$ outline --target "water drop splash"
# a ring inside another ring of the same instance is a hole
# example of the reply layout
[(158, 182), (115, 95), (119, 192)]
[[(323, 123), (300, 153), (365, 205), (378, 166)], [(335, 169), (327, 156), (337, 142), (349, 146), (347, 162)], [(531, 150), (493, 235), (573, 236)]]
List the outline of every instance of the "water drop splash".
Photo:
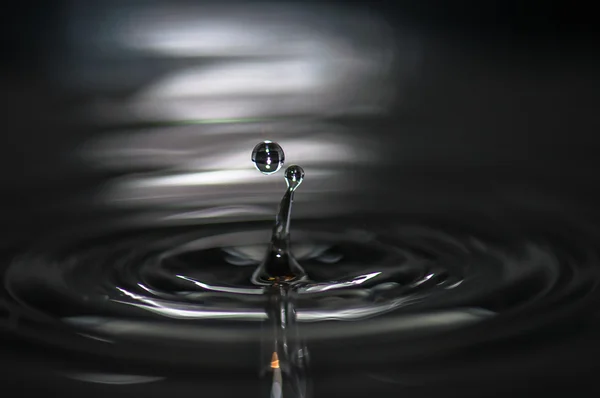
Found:
[(264, 260), (254, 273), (253, 282), (259, 285), (270, 285), (274, 282), (283, 283), (295, 283), (306, 280), (306, 273), (293, 256), (290, 249), (290, 232), (291, 214), (295, 190), (299, 187), (303, 180), (304, 176), (304, 171), (300, 166), (292, 165), (287, 168), (285, 172), (285, 178), (288, 187), (281, 201), (273, 229), (270, 243)]
[[(272, 374), (268, 390), (270, 397), (307, 397), (307, 379), (305, 374), (307, 365), (307, 350), (298, 333), (295, 300), (300, 284), (307, 280), (306, 273), (291, 253), (290, 246), (290, 224), (294, 193), (304, 180), (304, 170), (299, 165), (291, 165), (284, 172), (287, 188), (281, 201), (265, 258), (253, 274), (252, 280), (254, 284), (266, 286), (265, 290), (268, 297), (266, 312), (268, 319), (262, 362), (268, 364), (267, 371)], [(269, 141), (265, 141), (254, 148), (252, 159), (259, 170), (264, 173), (276, 162), (280, 161), (279, 165), (283, 163), (284, 153), (280, 146)]]
[(257, 169), (262, 173), (268, 175), (275, 173), (284, 165), (285, 157), (282, 147), (274, 142), (266, 140), (256, 145), (253, 149), (251, 159)]

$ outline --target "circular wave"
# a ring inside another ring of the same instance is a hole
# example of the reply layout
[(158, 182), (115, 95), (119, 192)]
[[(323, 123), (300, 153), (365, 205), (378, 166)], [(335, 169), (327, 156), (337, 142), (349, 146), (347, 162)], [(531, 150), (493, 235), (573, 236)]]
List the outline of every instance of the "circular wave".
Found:
[[(340, 366), (379, 362), (383, 353), (398, 352), (397, 360), (507, 337), (557, 321), (594, 301), (598, 280), (597, 230), (573, 222), (507, 218), (492, 224), (487, 220), (477, 225), (426, 218), (418, 219), (301, 221), (294, 225), (292, 251), (311, 279), (296, 291), (296, 310), (302, 337), (318, 352), (337, 351), (329, 360)], [(157, 359), (174, 355), (183, 362), (230, 366), (233, 360), (225, 355), (216, 360), (197, 355), (200, 350), (251, 350), (261, 339), (268, 299), (262, 287), (251, 284), (251, 275), (262, 260), (269, 237), (269, 225), (258, 222), (208, 226), (157, 227), (109, 233), (78, 239), (76, 233), (66, 234), (67, 238), (48, 240), (14, 258), (4, 272), (4, 298), (10, 313), (20, 318), (19, 331), (34, 338), (69, 348)], [(362, 350), (358, 358), (339, 349), (350, 343)], [(234, 366), (251, 366), (239, 362)]]

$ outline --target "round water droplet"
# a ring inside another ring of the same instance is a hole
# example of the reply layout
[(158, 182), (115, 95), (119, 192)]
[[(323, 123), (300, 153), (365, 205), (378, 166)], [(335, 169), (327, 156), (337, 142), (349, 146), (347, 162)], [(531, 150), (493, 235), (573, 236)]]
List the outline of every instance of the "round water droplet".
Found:
[(304, 172), (303, 168), (297, 165), (291, 165), (286, 169), (285, 174), (286, 181), (289, 187), (294, 190), (302, 183), (304, 176)]
[(281, 146), (274, 142), (268, 141), (264, 141), (255, 146), (252, 153), (252, 160), (258, 170), (264, 174), (271, 174), (276, 172), (284, 165), (285, 155)]

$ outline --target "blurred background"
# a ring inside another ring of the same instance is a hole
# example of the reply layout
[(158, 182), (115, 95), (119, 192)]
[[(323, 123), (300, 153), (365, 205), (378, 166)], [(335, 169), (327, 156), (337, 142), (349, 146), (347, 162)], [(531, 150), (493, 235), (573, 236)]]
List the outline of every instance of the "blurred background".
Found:
[[(301, 164), (307, 173), (293, 215), (301, 219), (324, 219), (360, 213), (378, 215), (435, 213), (468, 215), (479, 211), (499, 215), (511, 205), (533, 213), (568, 212), (595, 224), (598, 219), (598, 118), (596, 114), (598, 85), (595, 21), (582, 5), (557, 2), (332, 1), (328, 2), (105, 1), (63, 0), (11, 5), (3, 10), (0, 88), (3, 124), (0, 164), (2, 253), (6, 258), (16, 249), (69, 223), (108, 217), (164, 217), (192, 223), (218, 223), (246, 218), (271, 219), (285, 185), (281, 177), (260, 175), (252, 166), (249, 154), (256, 143), (269, 138), (285, 149), (287, 164)], [(536, 396), (556, 391), (594, 397), (600, 392), (595, 384), (598, 320), (594, 312), (573, 338), (572, 330), (549, 332), (558, 342), (509, 358), (500, 353), (488, 358), (463, 357), (462, 380), (433, 383), (372, 381), (354, 386), (351, 373), (328, 376), (321, 391), (331, 395), (379, 393), (384, 396)], [(31, 363), (50, 367), (80, 359), (50, 348), (42, 350), (3, 328), (0, 343), (3, 396), (72, 396), (181, 395), (230, 396), (235, 377), (219, 373), (206, 380), (195, 374), (163, 382), (88, 382), (28, 370)], [(487, 387), (490, 379), (496, 382), (494, 390)], [(253, 391), (234, 394), (254, 396)]]

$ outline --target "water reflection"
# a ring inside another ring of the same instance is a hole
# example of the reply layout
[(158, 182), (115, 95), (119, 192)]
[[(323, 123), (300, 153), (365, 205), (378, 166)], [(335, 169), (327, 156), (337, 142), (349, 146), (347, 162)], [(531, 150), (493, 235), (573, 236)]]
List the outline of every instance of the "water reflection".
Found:
[[(281, 141), (291, 162), (300, 162), (313, 178), (307, 186), (307, 198), (355, 189), (356, 184), (346, 179), (342, 185), (336, 176), (345, 168), (376, 164), (382, 151), (380, 144), (342, 124), (325, 122), (325, 118), (374, 116), (388, 113), (403, 82), (413, 79), (420, 57), (419, 41), (407, 35), (399, 45), (391, 27), (379, 17), (345, 8), (318, 5), (302, 7), (255, 4), (221, 7), (212, 5), (178, 6), (151, 5), (136, 7), (100, 6), (92, 19), (86, 19), (86, 26), (78, 26), (80, 8), (74, 8), (72, 28), (76, 71), (70, 71), (68, 85), (75, 91), (82, 89), (106, 93), (90, 110), (89, 116), (114, 128), (107, 134), (87, 143), (79, 155), (96, 170), (135, 172), (107, 186), (103, 200), (122, 206), (155, 205), (182, 206), (244, 205), (272, 200), (271, 193), (277, 190), (275, 183), (250, 174), (247, 167), (247, 145), (267, 138)], [(133, 82), (103, 81), (104, 72), (122, 80), (124, 74), (114, 68), (125, 64), (133, 68), (158, 69), (123, 96), (118, 89)], [(88, 51), (92, 46), (110, 50), (110, 62), (100, 65), (94, 60), (99, 54)]]
[[(274, 4), (169, 6), (152, 4), (135, 7), (104, 3), (95, 7), (95, 15), (90, 19), (89, 6), (74, 7), (71, 30), (74, 48), (80, 63), (70, 76), (69, 83), (74, 89), (95, 87), (98, 91), (113, 92), (137, 82), (134, 94), (123, 100), (106, 98), (93, 109), (102, 122), (142, 120), (207, 120), (277, 117), (293, 115), (319, 116), (341, 114), (361, 114), (385, 111), (395, 94), (388, 82), (389, 78), (407, 80), (414, 74), (419, 55), (415, 40), (407, 36), (400, 47), (396, 46), (391, 30), (381, 18), (344, 8), (321, 5), (307, 6), (278, 5)], [(89, 48), (99, 48), (102, 56), (110, 53), (110, 61), (101, 66), (94, 62), (99, 54), (90, 52)], [(144, 65), (146, 77), (141, 79), (126, 72), (136, 65)], [(132, 81), (122, 81), (127, 75)]]

